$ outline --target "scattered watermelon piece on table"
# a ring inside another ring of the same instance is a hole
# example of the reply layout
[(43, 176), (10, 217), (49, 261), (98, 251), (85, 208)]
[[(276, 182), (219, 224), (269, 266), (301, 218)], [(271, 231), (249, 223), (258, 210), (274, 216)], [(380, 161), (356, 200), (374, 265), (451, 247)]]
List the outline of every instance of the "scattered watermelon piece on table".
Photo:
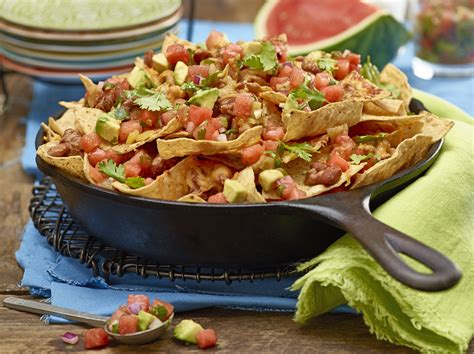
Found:
[(346, 0), (342, 1), (326, 0), (267, 0), (258, 13), (255, 21), (256, 37), (260, 38), (286, 33), (288, 38), (288, 45), (289, 54), (293, 56), (306, 54), (315, 50), (332, 51), (348, 49), (362, 55), (362, 61), (365, 61), (367, 56), (371, 57), (376, 65), (381, 68), (394, 58), (399, 48), (407, 42), (410, 36), (405, 27), (386, 11), (357, 0)]

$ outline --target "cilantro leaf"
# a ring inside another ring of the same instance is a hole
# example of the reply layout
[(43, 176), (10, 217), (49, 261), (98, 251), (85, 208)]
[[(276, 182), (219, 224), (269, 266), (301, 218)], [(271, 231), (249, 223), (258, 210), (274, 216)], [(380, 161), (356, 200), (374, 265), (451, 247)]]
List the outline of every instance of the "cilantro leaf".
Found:
[(125, 172), (125, 168), (122, 164), (118, 166), (117, 166), (113, 160), (107, 160), (106, 162), (104, 161), (99, 162), (98, 167), (100, 172), (104, 173), (108, 176), (113, 178), (118, 181), (122, 183), (126, 182)]
[(364, 143), (370, 141), (381, 139), (385, 138), (388, 134), (389, 133), (378, 133), (380, 134), (370, 135), (363, 135), (355, 137), (355, 141), (358, 143)]
[(199, 90), (201, 88), (198, 86), (193, 82), (186, 82), (181, 85), (182, 90), (195, 92)]
[(372, 158), (376, 158), (377, 161), (381, 160), (381, 156), (378, 154), (374, 154), (370, 153), (366, 155), (364, 155), (352, 154), (350, 157), (352, 164), (356, 164), (355, 165), (359, 164), (364, 161), (368, 160)]
[(275, 69), (278, 65), (275, 47), (269, 42), (261, 42), (261, 51), (257, 54), (247, 54), (241, 62), (241, 66), (246, 66), (252, 69), (259, 70), (267, 71), (271, 71)]
[(263, 65), (258, 55), (252, 54), (253, 55), (249, 55), (245, 56), (241, 63), (242, 66), (246, 66), (252, 69), (259, 70), (263, 70)]
[(333, 59), (329, 58), (318, 58), (317, 60), (317, 64), (320, 70), (330, 72), (332, 72), (336, 70), (336, 67), (337, 61)]
[(167, 110), (172, 108), (171, 102), (167, 99), (163, 93), (151, 90), (144, 87), (139, 88), (134, 90), (125, 91), (125, 94), (128, 99), (133, 99), (134, 103), (140, 106), (140, 108), (152, 111), (156, 111)]
[(262, 42), (262, 49), (259, 55), (263, 68), (264, 71), (269, 71), (274, 69), (278, 64), (275, 47), (269, 42)]
[(380, 79), (380, 73), (378, 67), (371, 63), (371, 61), (370, 56), (368, 56), (366, 61), (362, 66), (360, 72), (361, 75), (365, 78), (370, 81), (374, 84), (378, 86), (381, 84)]
[(292, 144), (291, 145), (280, 142), (279, 149), (276, 151), (280, 151), (283, 149), (295, 154), (300, 158), (308, 162), (312, 161), (312, 153), (313, 153), (317, 151), (312, 145), (308, 143), (304, 143)]
[(145, 186), (143, 177), (129, 177), (128, 179), (127, 177), (125, 182), (128, 187), (135, 189), (140, 188)]
[(140, 108), (152, 111), (156, 111), (167, 110), (173, 108), (170, 102), (161, 92), (157, 92), (152, 95), (138, 98), (133, 101), (140, 106)]
[(216, 71), (208, 76), (208, 77), (201, 80), (200, 85), (200, 86), (205, 87), (209, 87), (214, 86), (219, 77), (219, 76), (221, 73), (221, 71)]
[(291, 91), (289, 95), (290, 99), (301, 99), (305, 101), (309, 106), (313, 110), (320, 108), (326, 100), (324, 95), (316, 89), (310, 89), (307, 85), (307, 81), (297, 88)]
[(98, 165), (99, 171), (116, 180), (119, 182), (124, 183), (130, 187), (134, 189), (139, 188), (144, 186), (144, 178), (140, 177), (135, 177), (125, 178), (125, 168), (123, 164), (117, 166), (114, 161), (110, 159), (106, 161), (101, 161)]

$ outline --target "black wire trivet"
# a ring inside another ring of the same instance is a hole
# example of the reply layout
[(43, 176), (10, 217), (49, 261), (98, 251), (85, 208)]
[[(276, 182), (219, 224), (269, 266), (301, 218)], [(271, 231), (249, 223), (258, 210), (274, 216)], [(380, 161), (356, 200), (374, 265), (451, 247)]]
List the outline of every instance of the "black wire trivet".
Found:
[(92, 270), (94, 276), (102, 276), (107, 282), (110, 275), (122, 276), (127, 273), (134, 273), (143, 277), (154, 276), (160, 279), (167, 278), (171, 281), (178, 279), (182, 280), (209, 281), (224, 281), (227, 285), (234, 281), (251, 281), (272, 278), (279, 280), (295, 274), (295, 265), (282, 265), (273, 267), (273, 269), (253, 270), (238, 268), (216, 268), (202, 267), (198, 265), (165, 265), (154, 262), (149, 262), (145, 259), (135, 256), (105, 245), (96, 238), (91, 236), (74, 221), (65, 208), (50, 177), (44, 177), (33, 189), (33, 195), (30, 201), (29, 210), (34, 225), (53, 248), (63, 256), (75, 258)]

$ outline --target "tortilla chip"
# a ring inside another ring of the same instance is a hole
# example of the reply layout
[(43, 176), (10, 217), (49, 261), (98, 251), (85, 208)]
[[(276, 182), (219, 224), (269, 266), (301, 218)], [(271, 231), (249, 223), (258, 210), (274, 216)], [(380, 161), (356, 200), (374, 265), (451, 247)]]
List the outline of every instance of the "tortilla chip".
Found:
[(386, 98), (381, 100), (370, 102), (365, 102), (363, 110), (364, 114), (386, 116), (402, 116), (407, 114), (407, 111), (405, 107), (404, 101), (397, 99)]
[(75, 111), (75, 109), (67, 109), (59, 119), (55, 120), (54, 118), (50, 117), (48, 120), (48, 125), (53, 131), (62, 136), (63, 135), (65, 130), (70, 129), (76, 129), (77, 127)]
[(283, 103), (285, 103), (287, 99), (287, 96), (279, 92), (271, 91), (265, 91), (260, 94), (260, 97), (264, 100), (269, 101), (277, 105)]
[(37, 155), (41, 157), (44, 161), (51, 165), (56, 167), (65, 172), (73, 176), (84, 180), (85, 178), (83, 171), (84, 162), (82, 156), (56, 157), (51, 156), (47, 153), (50, 147), (59, 144), (56, 142), (49, 142), (38, 147), (37, 151)]
[(384, 160), (378, 162), (362, 174), (358, 175), (351, 189), (361, 187), (381, 181), (390, 177), (399, 171), (414, 164), (422, 159), (425, 155), (432, 142), (432, 138), (429, 136), (418, 134), (413, 137), (402, 142), (398, 146), (392, 156)]
[(238, 173), (236, 177), (232, 178), (239, 182), (246, 189), (247, 193), (247, 197), (246, 202), (255, 203), (266, 203), (266, 201), (261, 194), (257, 191), (255, 181), (255, 177), (253, 169), (249, 166), (243, 170)]
[(95, 132), (95, 128), (98, 118), (106, 114), (105, 112), (99, 109), (94, 108), (80, 107), (82, 108), (77, 108), (71, 109), (75, 117), (76, 122), (76, 126), (82, 134), (87, 134)]
[(306, 137), (310, 137), (323, 134), (330, 128), (340, 125), (346, 124), (350, 127), (358, 123), (362, 114), (363, 103), (356, 101), (343, 101), (341, 102), (331, 103), (314, 111), (308, 112), (297, 110), (291, 110), (283, 115), (283, 121), (286, 126), (286, 131), (283, 141), (297, 140)]
[(184, 131), (178, 131), (171, 134), (165, 136), (163, 139), (167, 139), (182, 138), (191, 138), (193, 134), (186, 131), (182, 130)]
[[(139, 147), (158, 138), (174, 133), (182, 127), (181, 123), (177, 118), (173, 118), (169, 123), (160, 129), (150, 130), (141, 133), (136, 136), (133, 143), (129, 144), (125, 144), (111, 145), (105, 142), (101, 145), (103, 148), (110, 149), (120, 154), (128, 153), (135, 150)], [(79, 130), (84, 134), (95, 132), (95, 128), (97, 119), (106, 113), (100, 110), (93, 108), (78, 108), (75, 113), (78, 124), (80, 128)]]
[(440, 119), (432, 114), (424, 113), (422, 120), (423, 126), (421, 132), (408, 139), (402, 141), (397, 147), (392, 156), (377, 163), (362, 174), (357, 176), (357, 179), (351, 188), (355, 188), (378, 182), (390, 177), (399, 171), (416, 163), (422, 159), (426, 154), (430, 146), (435, 142), (443, 138), (454, 125), (452, 121)]
[(165, 159), (182, 156), (201, 154), (202, 155), (212, 155), (227, 152), (256, 144), (260, 141), (260, 137), (262, 130), (262, 126), (256, 126), (245, 131), (235, 140), (221, 142), (205, 140), (198, 140), (186, 138), (181, 138), (169, 140), (161, 139), (157, 139), (157, 146), (160, 156)]
[(453, 121), (446, 119), (441, 119), (435, 115), (428, 113), (424, 113), (424, 125), (422, 129), (422, 135), (426, 135), (431, 137), (433, 143), (443, 138), (449, 131), (454, 125)]
[(177, 118), (173, 118), (167, 125), (160, 129), (146, 131), (140, 134), (135, 138), (135, 142), (131, 144), (120, 144), (109, 147), (114, 151), (120, 154), (124, 154), (135, 150), (139, 147), (158, 138), (168, 135), (178, 130), (183, 127), (180, 122)]
[(86, 179), (90, 183), (94, 185), (97, 185), (107, 189), (113, 189), (112, 184), (115, 180), (109, 177), (100, 183), (98, 183), (91, 177), (90, 170), (92, 166), (91, 165), (88, 159), (87, 154), (85, 154), (84, 157), (84, 165), (83, 167), (84, 175)]
[(343, 100), (347, 100), (374, 101), (383, 99), (389, 97), (390, 93), (380, 88), (373, 84), (362, 76), (356, 71), (351, 71), (340, 83), (344, 90)]
[(405, 108), (408, 113), (409, 109), (409, 104), (411, 100), (412, 96), (412, 90), (408, 82), (407, 76), (395, 66), (392, 64), (387, 64), (382, 71), (380, 75), (380, 79), (382, 83), (388, 83), (393, 85), (397, 87), (400, 92), (400, 99), (404, 102)]
[(207, 203), (207, 201), (202, 198), (198, 195), (194, 193), (192, 193), (182, 197), (177, 200), (179, 202), (198, 203)]
[(101, 94), (102, 94), (102, 90), (98, 85), (94, 84), (92, 80), (86, 76), (79, 73), (79, 77), (85, 88), (87, 93), (86, 96), (85, 101), (89, 107), (93, 107), (97, 97)]
[(312, 186), (308, 186), (304, 183), (306, 175), (310, 168), (310, 162), (305, 161), (301, 159), (298, 159), (293, 161), (284, 167), (287, 172), (293, 179), (300, 189), (306, 193), (308, 197), (310, 197), (318, 195), (345, 184), (346, 186), (350, 184), (351, 177), (359, 172), (365, 165), (365, 162), (357, 165), (350, 165), (347, 171), (343, 172), (341, 176), (337, 182), (331, 186), (327, 186), (320, 184)]
[(189, 194), (199, 194), (216, 187), (219, 182), (212, 179), (211, 172), (220, 165), (213, 163), (208, 163), (201, 161), (195, 156), (188, 156), (170, 169), (166, 171), (155, 179), (155, 181), (148, 185), (137, 189), (133, 189), (122, 183), (118, 182), (113, 182), (112, 186), (121, 192), (137, 196), (169, 200), (176, 200)]
[(167, 48), (171, 45), (174, 44), (180, 44), (184, 46), (186, 48), (195, 51), (197, 48), (196, 44), (180, 38), (175, 35), (172, 33), (167, 33), (164, 40), (162, 45), (161, 50), (162, 53), (166, 53)]
[(59, 105), (68, 109), (73, 108), (79, 108), (84, 107), (84, 105), (85, 99), (83, 98), (78, 101), (59, 101), (58, 103)]
[(46, 142), (59, 141), (61, 138), (61, 136), (55, 132), (47, 125), (43, 122), (42, 121), (41, 126), (42, 128), (45, 133), (44, 140)]

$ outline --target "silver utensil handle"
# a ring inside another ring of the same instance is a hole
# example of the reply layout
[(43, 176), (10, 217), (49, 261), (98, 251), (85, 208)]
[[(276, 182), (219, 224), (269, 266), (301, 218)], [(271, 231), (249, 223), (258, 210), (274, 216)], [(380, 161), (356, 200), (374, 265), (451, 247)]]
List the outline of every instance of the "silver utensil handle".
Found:
[(13, 297), (8, 297), (3, 300), (3, 305), (8, 308), (32, 313), (54, 315), (63, 318), (76, 321), (98, 327), (102, 327), (108, 319), (108, 317), (90, 314), (89, 313), (77, 311), (48, 304), (36, 301), (29, 300)]

